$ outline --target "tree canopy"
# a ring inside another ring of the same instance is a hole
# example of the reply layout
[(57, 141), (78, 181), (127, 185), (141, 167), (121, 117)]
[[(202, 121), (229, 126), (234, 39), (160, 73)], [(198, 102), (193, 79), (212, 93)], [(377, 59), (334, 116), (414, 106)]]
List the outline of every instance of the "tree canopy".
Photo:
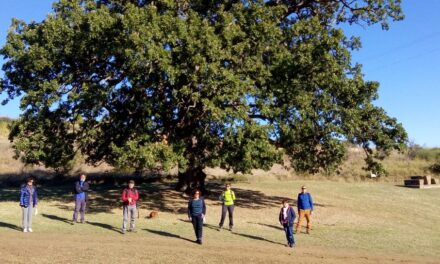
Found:
[(103, 161), (120, 168), (148, 169), (155, 168), (166, 169), (178, 164), (180, 169), (180, 185), (204, 184), (203, 168), (213, 165), (246, 173), (255, 168), (268, 169), (284, 155), (290, 156), (294, 169), (313, 172), (334, 170), (344, 159), (346, 141), (363, 147), (367, 155), (367, 168), (378, 172), (383, 170), (378, 161), (394, 149), (402, 150), (408, 137), (401, 124), (372, 102), (378, 97), (378, 82), (364, 80), (360, 65), (351, 63), (350, 51), (360, 47), (359, 39), (346, 37), (340, 24), (380, 24), (387, 30), (389, 21), (404, 19), (399, 0), (239, 0), (222, 1), (210, 0), (100, 0), (62, 0), (53, 4), (53, 10), (44, 21), (28, 23), (14, 19), (5, 45), (0, 51), (6, 60), (2, 68), (6, 75), (0, 82), (0, 93), (7, 93), (9, 99), (21, 96), (22, 114), (12, 127), (10, 135), (17, 157), (30, 164), (43, 164), (49, 167), (61, 168), (81, 152), (92, 165)]

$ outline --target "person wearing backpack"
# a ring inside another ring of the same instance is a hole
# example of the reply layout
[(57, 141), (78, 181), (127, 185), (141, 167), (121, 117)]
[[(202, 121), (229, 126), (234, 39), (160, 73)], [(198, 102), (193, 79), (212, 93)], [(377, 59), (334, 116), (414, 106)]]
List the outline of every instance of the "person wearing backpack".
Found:
[(295, 243), (293, 231), (293, 227), (294, 221), (296, 217), (294, 209), (290, 206), (287, 200), (283, 200), (282, 203), (282, 207), (279, 214), (279, 221), (280, 223), (283, 227), (286, 235), (287, 241), (287, 246), (291, 247), (295, 247)]
[(81, 223), (85, 224), (85, 216), (86, 206), (88, 199), (89, 184), (86, 181), (86, 176), (83, 172), (80, 176), (80, 180), (76, 182), (75, 181), (74, 192), (75, 207), (73, 215), (72, 224), (78, 223), (77, 222), (78, 214), (80, 214), (80, 219)]
[(236, 199), (234, 191), (231, 190), (231, 185), (232, 184), (228, 183), (225, 185), (225, 189), (222, 193), (219, 198), (222, 203), (222, 210), (221, 219), (219, 225), (219, 231), (222, 229), (226, 215), (227, 211), (228, 212), (229, 218), (229, 230), (232, 231), (233, 225), (233, 216), (234, 206), (235, 208), (234, 202)]
[(127, 230), (127, 225), (129, 214), (130, 216), (130, 227), (128, 231), (131, 232), (136, 232), (135, 227), (135, 217), (137, 214), (137, 202), (139, 198), (139, 194), (137, 190), (137, 189), (134, 188), (135, 184), (134, 180), (130, 180), (128, 183), (128, 187), (124, 189), (122, 193), (123, 211), (123, 217), (122, 234), (125, 234)]
[(23, 232), (33, 232), (32, 227), (32, 219), (34, 211), (37, 207), (38, 201), (37, 188), (33, 185), (34, 179), (30, 177), (26, 179), (26, 183), (21, 186), (20, 193), (20, 207), (22, 207), (22, 222)]
[(310, 235), (311, 225), (311, 217), (314, 209), (313, 202), (311, 194), (307, 192), (307, 190), (306, 186), (302, 186), (301, 190), (303, 190), (298, 194), (297, 203), (299, 218), (296, 226), (295, 233), (298, 234), (301, 230), (301, 224), (304, 218), (306, 219), (307, 223), (307, 229), (306, 233)]

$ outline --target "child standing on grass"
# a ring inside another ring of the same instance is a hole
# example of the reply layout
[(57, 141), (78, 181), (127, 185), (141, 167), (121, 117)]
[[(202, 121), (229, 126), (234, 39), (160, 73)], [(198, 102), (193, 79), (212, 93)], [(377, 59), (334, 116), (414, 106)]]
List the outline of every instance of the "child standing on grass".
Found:
[(135, 217), (137, 214), (137, 200), (139, 199), (139, 195), (138, 191), (134, 188), (135, 183), (133, 179), (128, 182), (128, 187), (124, 189), (122, 193), (123, 209), (123, 219), (122, 234), (125, 234), (127, 226), (128, 218), (129, 214), (130, 216), (130, 227), (129, 231), (132, 232), (136, 232), (135, 229)]
[(293, 226), (296, 215), (294, 210), (289, 204), (287, 200), (283, 200), (282, 203), (282, 207), (279, 214), (279, 221), (280, 223), (283, 227), (286, 235), (287, 241), (287, 246), (292, 247), (296, 244), (295, 243), (293, 231)]
[(22, 208), (22, 222), (23, 232), (33, 232), (32, 227), (32, 219), (34, 212), (34, 208), (37, 208), (38, 201), (38, 197), (36, 188), (33, 184), (34, 180), (31, 176), (26, 180), (26, 184), (23, 184), (20, 191), (20, 205)]
[(200, 192), (199, 190), (195, 190), (192, 198), (189, 200), (188, 205), (188, 217), (191, 222), (192, 222), (196, 237), (196, 243), (202, 245), (203, 224), (206, 212), (206, 206), (203, 198), (200, 197)]

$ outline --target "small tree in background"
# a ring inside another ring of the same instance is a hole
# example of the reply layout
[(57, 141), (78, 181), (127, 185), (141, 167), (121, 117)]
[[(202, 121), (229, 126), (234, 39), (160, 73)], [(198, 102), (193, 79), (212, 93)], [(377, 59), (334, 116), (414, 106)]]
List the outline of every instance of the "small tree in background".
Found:
[(54, 4), (53, 12), (42, 22), (27, 23), (14, 19), (5, 45), (0, 52), (5, 57), (4, 78), (0, 83), (0, 92), (7, 93), (10, 99), (20, 96), (23, 113), (14, 124), (10, 134), (16, 153), (27, 164), (41, 164), (56, 168), (63, 167), (80, 151), (90, 164), (105, 161), (114, 166), (139, 170), (180, 165), (178, 189), (197, 185), (203, 189), (205, 177), (203, 169), (210, 165), (243, 172), (256, 168), (268, 169), (285, 154), (289, 155), (295, 170), (314, 172), (334, 170), (343, 160), (345, 153), (344, 140), (365, 148), (367, 169), (377, 169), (377, 162), (393, 149), (402, 150), (407, 139), (404, 129), (395, 119), (388, 116), (383, 109), (372, 104), (377, 97), (378, 83), (363, 80), (360, 65), (351, 65), (350, 50), (360, 47), (358, 38), (347, 38), (338, 26), (342, 23), (380, 24), (387, 30), (389, 19), (399, 20), (403, 18), (399, 0), (346, 1), (342, 0), (274, 1), (224, 1), (172, 0), (144, 1), (96, 0), (70, 1), (62, 0)]

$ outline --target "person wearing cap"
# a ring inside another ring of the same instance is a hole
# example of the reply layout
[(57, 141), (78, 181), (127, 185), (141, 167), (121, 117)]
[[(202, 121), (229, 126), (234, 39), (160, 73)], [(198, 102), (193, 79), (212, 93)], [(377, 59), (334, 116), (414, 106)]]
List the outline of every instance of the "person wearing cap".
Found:
[(37, 188), (33, 185), (34, 179), (30, 177), (26, 179), (26, 183), (21, 186), (20, 193), (20, 207), (22, 207), (22, 222), (23, 232), (33, 232), (32, 227), (32, 219), (34, 211), (37, 207), (38, 201)]
[(233, 225), (233, 220), (234, 202), (236, 199), (234, 191), (231, 190), (231, 185), (232, 184), (228, 183), (225, 185), (225, 189), (222, 193), (219, 198), (222, 203), (222, 210), (221, 219), (219, 225), (219, 230), (221, 230), (223, 226), (225, 220), (226, 214), (228, 211), (229, 219), (229, 230), (232, 231)]
[(81, 223), (85, 223), (85, 216), (86, 206), (88, 199), (89, 184), (86, 181), (86, 175), (84, 174), (80, 174), (80, 180), (75, 182), (74, 193), (75, 207), (73, 215), (72, 224), (78, 223), (77, 222), (78, 214), (80, 214), (80, 219)]
[(121, 200), (122, 198), (123, 206), (123, 217), (122, 234), (126, 233), (129, 214), (130, 216), (130, 227), (128, 231), (131, 232), (136, 232), (135, 227), (135, 217), (137, 214), (137, 202), (139, 198), (139, 194), (137, 190), (137, 189), (134, 188), (135, 184), (134, 180), (130, 180), (128, 183), (128, 187), (123, 190)]
[(298, 213), (299, 216), (298, 221), (296, 225), (295, 232), (298, 235), (301, 230), (301, 225), (304, 218), (306, 219), (307, 223), (307, 234), (310, 234), (311, 226), (311, 217), (314, 209), (312, 197), (310, 193), (307, 190), (306, 186), (302, 186), (301, 191), (298, 195), (297, 201)]
[(199, 245), (203, 245), (202, 244), (203, 224), (206, 213), (206, 206), (203, 198), (200, 197), (201, 192), (199, 190), (195, 190), (191, 199), (189, 200), (188, 205), (188, 219), (192, 222), (196, 237), (196, 241)]

